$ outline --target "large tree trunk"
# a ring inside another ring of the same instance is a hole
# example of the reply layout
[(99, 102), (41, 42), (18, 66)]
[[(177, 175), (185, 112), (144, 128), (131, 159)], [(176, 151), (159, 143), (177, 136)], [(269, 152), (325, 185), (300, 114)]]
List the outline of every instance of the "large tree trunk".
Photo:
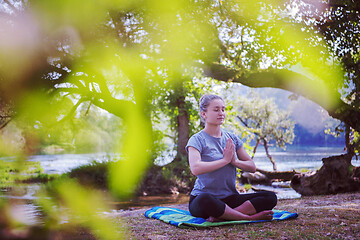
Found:
[(293, 177), (295, 174), (299, 174), (299, 172), (294, 171), (296, 170), (290, 171), (268, 171), (260, 169), (257, 169), (255, 173), (243, 172), (240, 179), (242, 183), (247, 184), (245, 183), (254, 184), (262, 184), (269, 185), (274, 181), (290, 181)]
[(187, 193), (191, 190), (195, 180), (195, 177), (191, 174), (188, 163), (187, 158), (187, 153), (185, 147), (189, 139), (189, 116), (186, 108), (185, 95), (185, 91), (183, 88), (182, 84), (178, 83), (175, 87), (175, 92), (176, 96), (175, 101), (175, 106), (178, 110), (178, 116), (176, 116), (177, 124), (177, 155), (173, 161), (162, 168), (162, 170), (165, 176), (171, 174), (171, 178), (167, 180), (171, 183), (171, 192)]
[(351, 160), (354, 155), (350, 153), (338, 156), (333, 156), (326, 158), (322, 158), (323, 165), (318, 171), (311, 173), (302, 173), (294, 175), (291, 181), (291, 186), (294, 190), (303, 195), (311, 195), (334, 194), (339, 193), (356, 191), (360, 190), (360, 183), (359, 179), (360, 175), (359, 166), (358, 168), (351, 166)]
[(268, 171), (260, 169), (257, 169), (258, 172), (265, 175), (268, 179), (273, 180), (290, 181), (293, 177), (294, 175), (299, 173), (294, 170), (290, 171), (278, 171), (276, 172), (272, 171)]
[(185, 149), (185, 147), (189, 139), (189, 117), (185, 107), (185, 96), (179, 96), (176, 102), (179, 110), (179, 116), (178, 114), (177, 118), (178, 146), (177, 150), (178, 154), (179, 159), (185, 159), (187, 155), (187, 153)]

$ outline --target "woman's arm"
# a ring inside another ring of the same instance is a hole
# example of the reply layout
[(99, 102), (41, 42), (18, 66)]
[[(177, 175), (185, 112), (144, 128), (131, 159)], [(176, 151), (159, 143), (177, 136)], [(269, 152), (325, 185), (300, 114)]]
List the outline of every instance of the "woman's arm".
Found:
[(256, 171), (256, 167), (255, 164), (251, 158), (248, 154), (243, 147), (242, 147), (238, 149), (236, 153), (237, 153), (237, 157), (235, 157), (233, 158), (231, 163), (238, 168), (242, 169), (244, 171), (250, 172), (254, 172)]
[(224, 149), (223, 156), (223, 158), (215, 161), (207, 162), (202, 161), (200, 152), (195, 148), (193, 147), (188, 147), (188, 152), (190, 169), (192, 173), (193, 174), (197, 176), (198, 175), (211, 172), (216, 170), (232, 162), (232, 159), (235, 158), (235, 148), (230, 138), (230, 141), (228, 140)]

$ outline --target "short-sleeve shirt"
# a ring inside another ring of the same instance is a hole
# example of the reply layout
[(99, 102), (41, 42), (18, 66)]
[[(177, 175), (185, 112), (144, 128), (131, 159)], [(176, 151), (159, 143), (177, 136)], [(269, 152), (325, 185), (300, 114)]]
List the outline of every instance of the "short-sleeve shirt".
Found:
[[(221, 199), (231, 195), (235, 193), (238, 193), (236, 189), (236, 167), (229, 163), (223, 167), (211, 172), (198, 175), (193, 189), (191, 195), (197, 196), (201, 193), (209, 193), (218, 198)], [(225, 147), (227, 139), (231, 138), (235, 146), (236, 151), (242, 147), (243, 143), (235, 134), (222, 130), (222, 134), (220, 138), (213, 137), (208, 134), (203, 130), (191, 136), (186, 147), (187, 152), (189, 146), (193, 147), (199, 151), (201, 156), (201, 161), (210, 162), (219, 160), (223, 158), (223, 150)]]

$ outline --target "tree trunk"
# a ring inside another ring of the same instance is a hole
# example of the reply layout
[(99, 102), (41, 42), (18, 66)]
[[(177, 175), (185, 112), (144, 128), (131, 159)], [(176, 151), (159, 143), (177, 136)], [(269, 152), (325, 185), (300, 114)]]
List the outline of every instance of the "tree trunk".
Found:
[(267, 142), (264, 138), (263, 140), (264, 144), (264, 146), (266, 153), (267, 156), (270, 160), (273, 166), (273, 170), (276, 171), (277, 171), (277, 167), (275, 161), (271, 155), (270, 155)]
[(253, 153), (251, 158), (253, 159), (256, 152), (258, 146), (260, 142), (260, 139), (257, 139), (256, 144), (253, 150)]
[(272, 171), (268, 171), (260, 169), (256, 169), (258, 170), (254, 173), (245, 172), (241, 174), (241, 182), (245, 184), (247, 183), (252, 184), (261, 184), (270, 185), (274, 180), (279, 181), (290, 181), (293, 177), (295, 174), (299, 174), (299, 172), (294, 171), (296, 170), (290, 171), (280, 171), (282, 172), (276, 171), (277, 172)]
[(177, 117), (177, 125), (178, 141), (178, 145), (177, 150), (179, 159), (186, 159), (187, 155), (187, 153), (185, 149), (187, 143), (189, 139), (189, 117), (185, 107), (185, 96), (179, 96), (176, 102), (178, 108), (179, 114)]
[(303, 195), (313, 195), (332, 194), (356, 191), (360, 190), (360, 183), (359, 179), (360, 175), (359, 166), (358, 168), (351, 166), (351, 160), (354, 154), (343, 154), (345, 155), (333, 156), (322, 159), (323, 165), (318, 171), (311, 173), (302, 173), (294, 175), (291, 181), (291, 186), (294, 190)]
[(346, 149), (348, 152), (352, 150), (351, 142), (350, 137), (350, 127), (351, 126), (347, 125), (345, 127), (345, 141)]
[(357, 148), (350, 142), (352, 142), (351, 135), (351, 130), (350, 126), (346, 124), (345, 129), (345, 145), (346, 145), (344, 150), (346, 150), (348, 154), (356, 155), (355, 156), (357, 160), (358, 158), (357, 154), (356, 154), (354, 149)]
[(290, 171), (275, 171), (277, 172), (263, 170), (261, 169), (257, 169), (257, 171), (265, 175), (268, 179), (272, 180), (274, 179), (282, 181), (290, 181), (293, 177), (295, 174), (299, 174), (299, 172), (294, 171), (296, 170)]

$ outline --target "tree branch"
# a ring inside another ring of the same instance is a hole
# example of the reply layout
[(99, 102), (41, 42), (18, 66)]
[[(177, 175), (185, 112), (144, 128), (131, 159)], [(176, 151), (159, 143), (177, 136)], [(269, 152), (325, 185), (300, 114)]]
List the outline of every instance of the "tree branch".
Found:
[(239, 116), (235, 116), (244, 124), (245, 127), (249, 128), (248, 124)]
[(102, 102), (100, 99), (96, 99), (92, 101), (92, 103), (100, 108), (101, 108), (118, 117), (123, 118), (123, 119), (127, 117), (127, 112), (130, 111), (135, 108), (135, 103), (125, 100), (121, 100), (113, 98), (104, 98)]
[(263, 71), (244, 73), (227, 67), (218, 63), (211, 63), (203, 66), (205, 76), (221, 81), (228, 82), (237, 82), (252, 88), (261, 88), (265, 87), (278, 88), (299, 94), (323, 107), (324, 109), (328, 111), (329, 115), (344, 122), (356, 130), (360, 131), (360, 110), (345, 103), (341, 99), (341, 97), (336, 88), (332, 88), (319, 80), (313, 80), (301, 74), (285, 69), (281, 69), (261, 70)]
[(125, 113), (128, 111), (132, 111), (133, 108), (134, 110), (135, 105), (136, 104), (129, 100), (120, 100), (115, 98), (110, 95), (109, 96), (110, 91), (108, 92), (105, 91), (100, 93), (98, 92), (85, 91), (85, 90), (77, 88), (57, 88), (56, 91), (68, 92), (72, 94), (78, 94), (83, 96), (86, 95), (88, 100), (91, 99), (92, 104), (96, 105), (96, 106), (105, 110), (121, 118), (126, 118), (127, 114)]
[(6, 3), (10, 9), (16, 13), (20, 12), (19, 11), (14, 5), (7, 0), (4, 0), (4, 3)]
[(73, 115), (76, 110), (82, 102), (86, 101), (86, 99), (82, 98), (81, 98), (72, 108), (68, 114), (63, 118), (59, 121), (56, 123), (60, 123), (64, 122), (69, 119), (72, 118)]
[(9, 124), (12, 119), (11, 117), (10, 119), (6, 121), (0, 125), (0, 130), (4, 128)]

